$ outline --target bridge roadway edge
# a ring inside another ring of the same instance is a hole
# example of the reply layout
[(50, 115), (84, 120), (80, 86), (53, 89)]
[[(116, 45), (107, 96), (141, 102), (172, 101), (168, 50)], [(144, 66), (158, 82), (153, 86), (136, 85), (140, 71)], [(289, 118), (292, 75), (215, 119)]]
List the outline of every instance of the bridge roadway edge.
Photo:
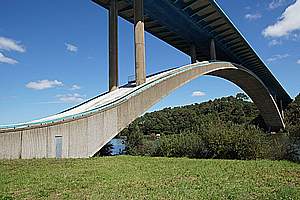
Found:
[(89, 114), (74, 118), (58, 121), (58, 122), (6, 130), (0, 130), (0, 159), (12, 159), (21, 158), (25, 159), (34, 158), (55, 158), (55, 136), (62, 136), (63, 140), (62, 149), (62, 158), (74, 158), (91, 157), (108, 142), (135, 119), (143, 114), (152, 106), (173, 91), (192, 80), (202, 75), (211, 75), (221, 77), (227, 79), (239, 85), (252, 99), (259, 109), (266, 122), (275, 130), (277, 130), (284, 127), (282, 118), (275, 102), (268, 90), (258, 78), (252, 73), (240, 66), (225, 62), (212, 62), (214, 63), (200, 64), (198, 63), (176, 69), (170, 74), (152, 82), (141, 85), (131, 96), (127, 96), (117, 103), (112, 106)]

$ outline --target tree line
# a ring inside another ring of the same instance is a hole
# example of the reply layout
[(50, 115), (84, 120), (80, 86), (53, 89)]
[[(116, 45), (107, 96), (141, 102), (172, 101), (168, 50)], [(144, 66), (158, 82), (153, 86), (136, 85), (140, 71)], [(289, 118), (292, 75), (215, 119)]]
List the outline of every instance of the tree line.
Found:
[[(300, 93), (295, 99), (284, 111), (286, 128), (275, 134), (267, 132), (263, 119), (253, 102), (243, 93), (239, 93), (235, 96), (230, 96), (191, 105), (163, 109), (163, 110), (147, 113), (143, 116), (138, 118), (118, 135), (127, 137), (125, 154), (133, 155), (156, 156), (202, 158), (231, 159), (240, 159), (244, 160), (255, 159), (285, 159), (294, 161), (299, 160), (300, 132)], [(98, 156), (111, 154), (112, 145), (107, 143), (97, 154)]]
[(295, 99), (284, 111), (285, 119), (286, 129), (276, 134), (268, 133), (264, 128), (264, 122), (253, 102), (243, 93), (239, 93), (235, 96), (225, 97), (202, 103), (172, 108), (166, 108), (162, 110), (148, 113), (133, 122), (119, 134), (127, 137), (126, 146), (126, 153), (130, 155), (158, 156), (177, 157), (206, 158), (229, 159), (280, 159), (297, 160), (299, 151), (300, 127), (300, 93)]

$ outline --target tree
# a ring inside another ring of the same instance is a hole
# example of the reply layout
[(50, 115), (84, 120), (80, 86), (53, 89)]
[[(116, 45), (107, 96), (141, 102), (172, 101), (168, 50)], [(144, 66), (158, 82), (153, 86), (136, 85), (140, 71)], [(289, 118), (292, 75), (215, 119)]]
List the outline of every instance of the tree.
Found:
[[(300, 94), (296, 97), (294, 102), (289, 105), (285, 112), (285, 116), (286, 130), (274, 137), (263, 131), (265, 124), (263, 119), (253, 102), (243, 93), (239, 93), (235, 96), (225, 97), (198, 104), (184, 106), (172, 108), (166, 108), (160, 111), (148, 113), (132, 122), (128, 128), (124, 129), (120, 135), (127, 135), (126, 152), (131, 155), (173, 156), (184, 156), (196, 158), (216, 158), (239, 159), (254, 159), (259, 158), (282, 159), (290, 159), (292, 154), (299, 150), (300, 142)], [(157, 134), (161, 134), (160, 139), (152, 136)]]
[(133, 155), (137, 155), (141, 154), (139, 152), (143, 145), (143, 132), (141, 132), (141, 131), (138, 124), (136, 123), (133, 124), (133, 125), (128, 128), (127, 133), (126, 147), (125, 150), (127, 154)]
[(242, 93), (237, 93), (236, 98), (236, 99), (245, 101), (249, 101), (249, 98), (246, 94)]

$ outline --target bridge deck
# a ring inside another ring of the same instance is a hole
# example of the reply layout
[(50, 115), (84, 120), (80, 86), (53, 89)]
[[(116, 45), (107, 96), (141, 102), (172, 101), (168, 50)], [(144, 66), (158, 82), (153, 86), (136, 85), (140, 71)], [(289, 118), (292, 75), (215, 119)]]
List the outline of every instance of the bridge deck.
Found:
[[(204, 60), (210, 60), (209, 44), (211, 38), (215, 39), (217, 58), (219, 60), (240, 64), (254, 73), (264, 82), (273, 96), (282, 101), (284, 107), (291, 102), (291, 98), (272, 74), (266, 65), (240, 32), (234, 25), (214, 0), (144, 0), (145, 22), (145, 30), (166, 42), (172, 46), (191, 56), (191, 44), (196, 46), (196, 56), (199, 61)], [(133, 0), (118, 0), (118, 8), (120, 16), (130, 22), (133, 22)], [(111, 0), (92, 0), (96, 3), (108, 9)]]

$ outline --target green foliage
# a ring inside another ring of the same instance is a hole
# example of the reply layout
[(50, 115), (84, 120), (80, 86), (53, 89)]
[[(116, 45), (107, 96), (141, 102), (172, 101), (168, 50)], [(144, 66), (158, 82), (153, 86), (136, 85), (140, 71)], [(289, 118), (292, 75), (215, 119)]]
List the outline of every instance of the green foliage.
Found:
[[(172, 156), (179, 157), (184, 156), (196, 158), (220, 158), (243, 159), (250, 159), (260, 157), (256, 150), (259, 146), (258, 142), (262, 140), (252, 139), (253, 143), (247, 144), (248, 141), (246, 137), (255, 133), (262, 135), (259, 129), (246, 128), (257, 116), (258, 112), (256, 108), (246, 95), (240, 94), (235, 97), (227, 97), (204, 103), (174, 108), (168, 108), (152, 113), (148, 113), (134, 121), (130, 126), (120, 134), (127, 135), (127, 145), (126, 152), (131, 155)], [(149, 136), (158, 134), (163, 136), (158, 139), (151, 140)]]
[[(235, 96), (225, 97), (204, 103), (172, 108), (167, 108), (152, 113), (148, 113), (134, 121), (134, 122), (120, 134), (128, 136), (126, 152), (131, 155), (140, 155), (161, 156), (176, 157), (209, 158), (232, 159), (257, 159), (261, 158), (276, 159), (284, 159), (295, 160), (299, 151), (300, 133), (300, 95), (297, 96), (294, 102), (289, 105), (285, 112), (286, 130), (278, 134), (273, 134), (267, 133), (262, 129), (265, 125), (263, 120), (255, 106), (246, 95), (240, 93)], [(150, 137), (157, 134), (161, 134), (161, 138)]]
[(236, 99), (246, 101), (250, 100), (249, 99), (249, 98), (246, 94), (242, 93), (239, 93), (236, 95)]
[(300, 137), (300, 94), (299, 94), (292, 103), (290, 103), (285, 111), (285, 121), (287, 128), (287, 129), (291, 135), (296, 137)]
[(288, 149), (288, 154), (287, 152), (288, 159), (293, 160), (298, 160), (300, 156), (300, 94), (298, 94), (293, 102), (289, 104), (287, 108), (284, 113), (285, 114), (285, 118), (284, 120), (286, 125), (286, 129), (285, 131), (288, 135), (289, 136)]
[(179, 133), (185, 130), (190, 130), (196, 128), (201, 124), (203, 124), (203, 117), (210, 115), (210, 116), (225, 122), (231, 122), (239, 124), (248, 124), (255, 119), (258, 115), (258, 111), (253, 103), (249, 101), (245, 101), (241, 99), (230, 96), (199, 104), (190, 105), (186, 106), (172, 108), (166, 108), (160, 111), (148, 113), (134, 121), (128, 128), (122, 131), (121, 135), (127, 135), (132, 132), (134, 126), (138, 126), (143, 135), (160, 134), (170, 134)]
[(266, 153), (264, 147), (267, 142), (265, 135), (262, 131), (252, 126), (248, 126), (238, 125), (231, 123), (216, 123), (211, 125), (207, 129), (207, 131), (203, 131), (201, 135), (203, 140), (207, 145), (207, 149), (211, 151), (211, 158), (237, 159), (255, 159), (264, 157)]
[[(143, 134), (140, 129), (138, 124), (134, 124), (128, 128), (129, 129), (125, 131), (129, 132), (126, 134), (130, 136), (128, 138), (127, 136), (126, 147), (125, 151), (130, 155), (137, 155), (141, 154), (140, 151), (142, 151), (143, 143)], [(128, 134), (129, 133), (131, 134)]]
[(191, 132), (187, 131), (179, 134), (165, 135), (158, 140), (157, 139), (156, 150), (152, 154), (152, 156), (182, 157), (201, 158), (233, 159), (243, 159), (241, 160), (251, 159), (268, 158), (270, 159), (275, 158), (275, 152), (272, 152), (273, 148), (270, 148), (273, 140), (270, 135), (267, 135), (257, 128), (253, 126), (246, 126), (231, 124), (227, 124), (220, 122), (209, 124), (196, 132)]

